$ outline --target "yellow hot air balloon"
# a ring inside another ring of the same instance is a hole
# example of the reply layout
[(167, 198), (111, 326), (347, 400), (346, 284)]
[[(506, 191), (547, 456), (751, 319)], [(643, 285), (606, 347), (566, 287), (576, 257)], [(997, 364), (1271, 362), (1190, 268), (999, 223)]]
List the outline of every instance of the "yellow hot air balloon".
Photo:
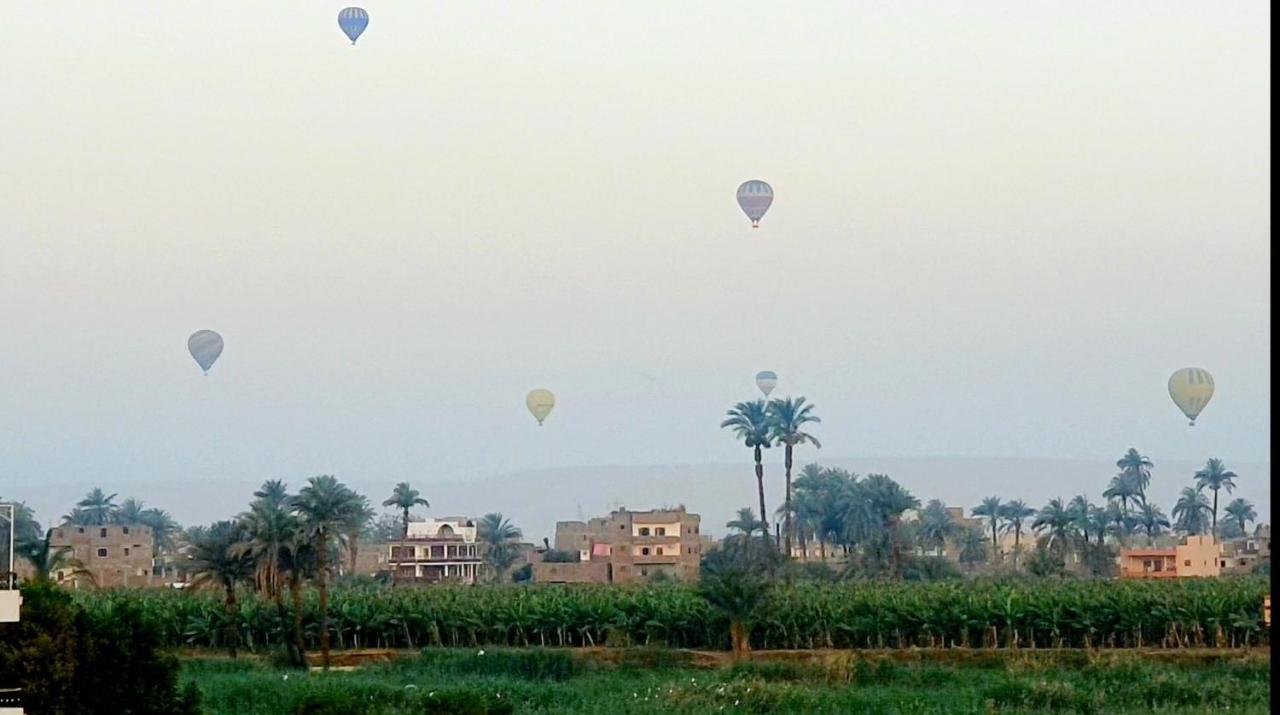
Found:
[(1190, 425), (1194, 426), (1197, 417), (1214, 394), (1214, 382), (1212, 376), (1203, 368), (1183, 368), (1173, 373), (1168, 382), (1170, 396), (1178, 407), (1190, 420)]
[(526, 404), (530, 412), (536, 419), (540, 427), (555, 405), (555, 397), (553, 393), (545, 389), (536, 389), (529, 392), (526, 398)]

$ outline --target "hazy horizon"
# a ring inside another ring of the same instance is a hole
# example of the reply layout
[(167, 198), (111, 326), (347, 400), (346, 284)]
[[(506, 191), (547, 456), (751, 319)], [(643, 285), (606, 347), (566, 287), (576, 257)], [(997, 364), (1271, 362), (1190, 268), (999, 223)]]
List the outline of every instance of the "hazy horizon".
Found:
[[(774, 396), (806, 395), (824, 421), (814, 427), (826, 454), (1113, 461), (1131, 446), (1163, 463), (1270, 464), (1270, 9), (1269, 3), (893, 3), (814, 0), (799, 7), (749, 0), (666, 7), (605, 0), (538, 4), (369, 2), (370, 26), (353, 48), (337, 28), (338, 3), (237, 1), (205, 6), (96, 2), (30, 4), (0, 34), (0, 129), (7, 141), (0, 251), (0, 497), (42, 505), (46, 495), (151, 485), (211, 487), (330, 473), (357, 484), (477, 484), (496, 475), (607, 464), (631, 467), (749, 463), (749, 453), (718, 425), (732, 403), (757, 397), (753, 374), (767, 368), (780, 375)], [(1193, 428), (1166, 394), (1169, 373), (1189, 365), (1208, 369), (1218, 391)], [(755, 230), (733, 201), (745, 179), (770, 181), (777, 199)], [(188, 335), (203, 328), (221, 332), (227, 348), (206, 378), (185, 350)], [(549, 387), (559, 402), (543, 428), (525, 412), (526, 391)]]

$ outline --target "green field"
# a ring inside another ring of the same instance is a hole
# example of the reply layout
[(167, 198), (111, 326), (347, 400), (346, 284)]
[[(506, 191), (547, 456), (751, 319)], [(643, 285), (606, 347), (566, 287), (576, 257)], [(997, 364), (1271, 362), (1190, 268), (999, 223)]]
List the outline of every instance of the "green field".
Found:
[(1265, 653), (1183, 653), (1184, 658), (1157, 658), (1132, 652), (1043, 651), (1038, 653), (981, 650), (958, 658), (959, 651), (919, 651), (913, 656), (850, 651), (834, 652), (820, 662), (772, 661), (742, 663), (731, 667), (694, 667), (690, 652), (667, 649), (624, 649), (612, 652), (608, 661), (577, 649), (427, 649), (421, 655), (347, 672), (304, 672), (278, 669), (264, 663), (205, 657), (186, 659), (182, 677), (199, 685), (204, 711), (211, 714), (391, 715), (405, 713), (962, 713), (1002, 712), (1169, 713), (1262, 713), (1270, 711), (1269, 656)]
[[(1162, 581), (1024, 579), (997, 581), (782, 583), (771, 586), (751, 630), (752, 645), (759, 649), (959, 647), (1236, 647), (1269, 643), (1262, 621), (1262, 600), (1271, 587), (1264, 577), (1218, 579)], [(394, 589), (375, 585), (351, 585), (333, 589), (329, 615), (334, 648), (389, 648), (519, 646), (625, 646), (652, 645), (711, 650), (729, 648), (728, 621), (689, 585), (632, 586), (474, 586)], [(172, 647), (219, 647), (227, 637), (228, 617), (219, 593), (145, 590), (78, 591), (76, 600), (90, 612), (102, 612), (121, 602), (139, 605), (159, 629), (161, 641)], [(244, 592), (233, 624), (244, 648), (263, 653), (289, 638), (292, 618), (269, 601)], [(304, 638), (310, 649), (317, 649), (320, 617), (314, 592), (303, 602)]]

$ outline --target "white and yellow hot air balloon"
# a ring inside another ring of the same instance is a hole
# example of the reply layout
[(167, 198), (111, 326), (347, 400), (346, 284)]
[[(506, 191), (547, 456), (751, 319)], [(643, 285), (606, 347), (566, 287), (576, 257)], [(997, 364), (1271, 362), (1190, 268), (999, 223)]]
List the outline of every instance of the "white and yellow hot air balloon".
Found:
[(765, 370), (757, 373), (756, 378), (756, 382), (757, 386), (765, 396), (767, 398), (776, 385), (778, 379), (776, 373), (772, 371)]
[(536, 389), (529, 392), (526, 397), (526, 404), (529, 411), (535, 417), (540, 427), (555, 405), (555, 396), (551, 391), (544, 389)]
[(1190, 421), (1190, 425), (1194, 427), (1197, 418), (1214, 394), (1214, 382), (1212, 377), (1205, 369), (1189, 367), (1175, 371), (1170, 378), (1168, 384), (1169, 393), (1174, 402)]

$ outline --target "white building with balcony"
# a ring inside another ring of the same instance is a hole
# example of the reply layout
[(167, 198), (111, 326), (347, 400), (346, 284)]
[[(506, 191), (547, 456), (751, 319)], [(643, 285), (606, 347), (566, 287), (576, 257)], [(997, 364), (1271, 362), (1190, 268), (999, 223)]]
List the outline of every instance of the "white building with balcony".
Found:
[(396, 581), (432, 583), (442, 582), (471, 584), (477, 581), (482, 565), (482, 546), (477, 540), (477, 528), (473, 519), (462, 517), (446, 517), (408, 523), (407, 539), (388, 544), (388, 565), (395, 575)]

